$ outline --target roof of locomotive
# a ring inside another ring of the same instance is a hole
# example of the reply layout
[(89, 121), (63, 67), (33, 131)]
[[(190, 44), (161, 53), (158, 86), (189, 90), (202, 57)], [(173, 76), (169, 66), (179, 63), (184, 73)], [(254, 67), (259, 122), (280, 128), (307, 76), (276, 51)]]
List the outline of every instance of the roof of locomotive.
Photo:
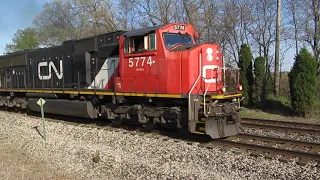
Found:
[[(6, 54), (0, 55), (0, 60), (5, 58), (19, 55), (24, 54), (30, 53), (35, 51), (39, 51), (51, 49), (59, 47), (64, 46), (71, 43), (73, 47), (76, 44), (82, 44), (80, 43), (86, 40), (98, 38), (102, 38), (107, 37), (105, 38), (110, 38), (110, 35), (120, 35), (126, 32), (126, 31), (121, 30), (117, 30), (117, 31), (110, 32), (96, 35), (96, 36), (85, 37), (78, 39), (72, 39), (64, 41), (59, 45), (54, 46), (42, 47), (37, 48), (33, 49), (27, 49), (11, 52)], [(114, 42), (106, 42), (103, 44), (100, 45), (107, 45), (108, 43), (113, 44), (114, 44), (116, 40), (112, 41)]]
[[(36, 51), (46, 49), (50, 49), (52, 48), (61, 46), (72, 43), (74, 45), (79, 43), (80, 45), (82, 41), (85, 41), (90, 39), (94, 39), (98, 37), (104, 37), (109, 38), (109, 35), (122, 35), (126, 37), (140, 36), (143, 35), (147, 34), (151, 32), (159, 29), (167, 25), (168, 24), (161, 24), (163, 25), (158, 25), (142, 28), (140, 28), (128, 31), (120, 30), (115, 31), (97, 35), (95, 36), (86, 37), (78, 39), (72, 39), (64, 41), (60, 45), (49, 47), (45, 47), (33, 49), (23, 50), (10, 53), (2, 55), (0, 55), (0, 58), (18, 55), (33, 52), (31, 51)], [(110, 44), (114, 44), (116, 40), (115, 38), (114, 42), (110, 43), (109, 41)]]
[(144, 35), (156, 30), (157, 30), (165, 26), (165, 24), (161, 25), (158, 25), (149, 27), (141, 28), (129, 31), (123, 34), (123, 36), (127, 37), (131, 37)]

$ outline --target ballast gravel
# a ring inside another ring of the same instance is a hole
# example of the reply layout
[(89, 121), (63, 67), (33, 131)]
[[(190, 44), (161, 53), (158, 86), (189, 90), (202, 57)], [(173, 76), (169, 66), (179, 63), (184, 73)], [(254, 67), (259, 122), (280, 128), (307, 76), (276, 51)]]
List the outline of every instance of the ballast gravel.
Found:
[[(19, 114), (0, 111), (0, 146), (7, 146), (23, 152), (27, 156), (34, 161), (43, 162), (43, 164), (54, 169), (58, 172), (72, 179), (174, 179), (286, 179), (320, 179), (320, 169), (311, 165), (300, 166), (291, 161), (287, 163), (261, 157), (254, 157), (244, 153), (237, 154), (230, 151), (224, 151), (218, 148), (209, 149), (196, 146), (197, 143), (189, 144), (182, 141), (176, 142), (172, 139), (166, 140), (151, 137), (144, 135), (126, 133), (126, 130), (113, 131), (102, 128), (97, 128), (78, 126), (71, 124), (52, 122), (54, 121), (46, 122), (46, 144), (35, 128), (42, 132), (42, 123), (41, 118), (33, 117)], [(95, 158), (95, 163), (92, 157), (97, 157), (99, 153), (100, 160)]]

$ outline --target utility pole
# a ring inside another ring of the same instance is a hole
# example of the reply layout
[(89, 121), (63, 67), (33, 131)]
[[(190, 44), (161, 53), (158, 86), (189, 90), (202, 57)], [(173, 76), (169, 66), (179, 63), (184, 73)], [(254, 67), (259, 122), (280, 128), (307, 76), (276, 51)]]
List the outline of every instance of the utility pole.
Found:
[(280, 73), (279, 74), (280, 58), (280, 30), (281, 12), (281, 0), (277, 0), (277, 15), (276, 32), (276, 38), (275, 55), (275, 64), (274, 81), (274, 96), (277, 97), (279, 96), (279, 91), (280, 81), (279, 77)]

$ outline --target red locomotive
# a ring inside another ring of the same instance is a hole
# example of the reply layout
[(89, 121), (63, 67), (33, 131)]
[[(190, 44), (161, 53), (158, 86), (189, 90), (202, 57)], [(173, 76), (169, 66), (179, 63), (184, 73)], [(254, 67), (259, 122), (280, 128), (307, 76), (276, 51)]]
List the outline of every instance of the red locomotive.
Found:
[(39, 112), (40, 108), (36, 103), (40, 97), (46, 100), (44, 108), (47, 113), (90, 118), (106, 118), (117, 124), (122, 123), (137, 123), (142, 125), (146, 128), (152, 128), (157, 125), (186, 132), (210, 135), (213, 139), (235, 135), (239, 132), (241, 127), (239, 113), (242, 87), (239, 83), (238, 71), (234, 69), (225, 69), (223, 55), (219, 46), (215, 44), (196, 44), (197, 33), (192, 25), (188, 24), (171, 23), (169, 24), (143, 28), (126, 32), (122, 31), (117, 31), (83, 39), (66, 41), (61, 46), (17, 52), (0, 57), (1, 89), (0, 106), (15, 107)]

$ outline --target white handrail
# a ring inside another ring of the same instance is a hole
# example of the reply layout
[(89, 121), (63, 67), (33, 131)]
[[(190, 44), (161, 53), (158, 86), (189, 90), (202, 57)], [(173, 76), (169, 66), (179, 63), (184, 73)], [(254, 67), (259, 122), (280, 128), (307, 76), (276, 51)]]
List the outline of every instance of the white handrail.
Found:
[(225, 72), (226, 74), (225, 62), (223, 57), (222, 55), (223, 67), (223, 87), (226, 87), (226, 80), (225, 77), (226, 79)]
[(190, 101), (191, 94), (196, 85), (200, 78), (202, 74), (202, 54), (200, 51), (199, 58), (199, 74), (191, 89), (188, 94), (188, 120), (191, 120), (191, 99)]
[(207, 118), (206, 109), (206, 95), (208, 91), (209, 87), (211, 83), (210, 81), (209, 83), (204, 94), (204, 114)]

